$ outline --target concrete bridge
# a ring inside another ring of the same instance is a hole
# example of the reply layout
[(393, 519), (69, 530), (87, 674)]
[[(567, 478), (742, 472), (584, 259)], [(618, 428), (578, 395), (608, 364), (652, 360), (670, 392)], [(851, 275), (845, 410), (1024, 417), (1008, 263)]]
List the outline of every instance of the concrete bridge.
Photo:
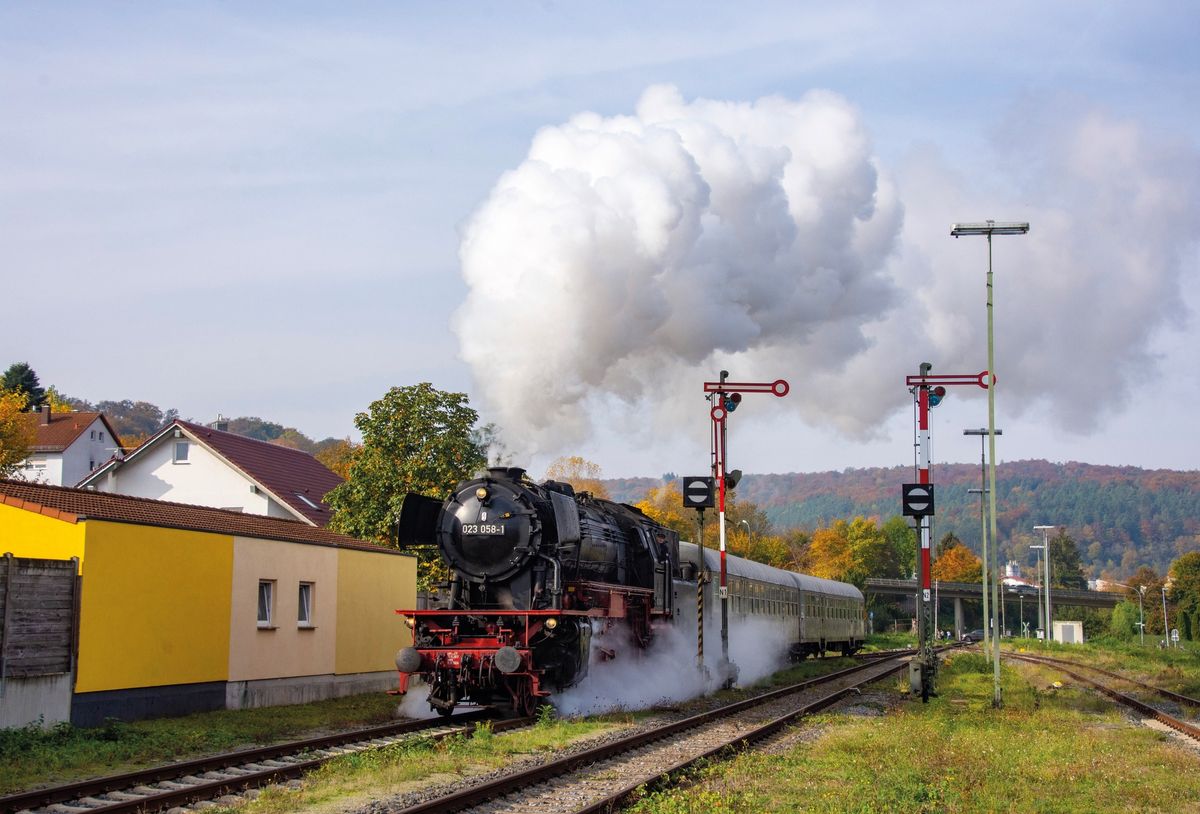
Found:
[[(1005, 622), (1004, 627), (1020, 633), (1019, 621), (1037, 615), (1036, 628), (1044, 628), (1044, 609), (1039, 602), (1040, 591), (1036, 587), (1003, 585), (1001, 617)], [(1051, 587), (1051, 612), (1057, 606), (1105, 608), (1113, 608), (1125, 598), (1123, 594)], [(982, 601), (982, 585), (978, 583), (938, 582), (936, 594), (939, 606), (944, 600), (954, 600), (955, 638), (963, 634), (962, 600)], [(913, 598), (918, 592), (916, 580), (868, 579), (863, 593), (870, 594)], [(1009, 618), (1018, 622), (1014, 625)]]

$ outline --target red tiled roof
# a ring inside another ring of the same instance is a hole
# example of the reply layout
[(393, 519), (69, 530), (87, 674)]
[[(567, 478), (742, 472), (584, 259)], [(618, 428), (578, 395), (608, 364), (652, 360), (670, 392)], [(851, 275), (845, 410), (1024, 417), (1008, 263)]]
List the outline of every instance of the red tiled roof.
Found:
[[(333, 512), (323, 499), (328, 492), (342, 483), (342, 479), (306, 452), (177, 419), (172, 425), (182, 427), (317, 526), (327, 526)], [(302, 497), (312, 502), (313, 506), (308, 505)]]
[(91, 412), (49, 413), (49, 423), (43, 423), (43, 414), (39, 412), (24, 413), (26, 421), (36, 433), (36, 439), (31, 452), (61, 452), (73, 443), (97, 418), (101, 419), (114, 442), (120, 441), (102, 412)]
[(351, 548), (397, 554), (401, 552), (296, 521), (109, 493), (9, 480), (0, 480), (0, 503), (43, 514), (69, 522), (92, 519), (233, 535), (265, 539)]

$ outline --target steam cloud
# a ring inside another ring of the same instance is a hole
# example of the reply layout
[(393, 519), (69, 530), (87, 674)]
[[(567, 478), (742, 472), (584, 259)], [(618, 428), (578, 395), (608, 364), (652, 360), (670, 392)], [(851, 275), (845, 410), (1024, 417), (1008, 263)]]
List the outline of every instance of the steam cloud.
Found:
[[(1150, 138), (1134, 123), (1056, 105), (1014, 111), (1011, 132), (997, 132), (997, 172), (1007, 177), (1002, 192), (951, 171), (936, 153), (913, 154), (892, 175), (882, 171), (856, 109), (835, 94), (813, 91), (797, 101), (770, 96), (751, 103), (684, 99), (673, 86), (647, 89), (631, 117), (585, 113), (536, 134), (525, 162), (502, 177), (466, 228), (460, 256), (469, 296), (454, 318), (463, 356), (508, 442), (522, 454), (565, 449), (590, 437), (593, 411), (603, 403), (652, 404), (660, 425), (694, 409), (699, 384), (723, 367), (736, 371), (735, 379), (791, 379), (794, 390), (781, 404), (853, 438), (866, 436), (907, 399), (901, 377), (927, 358), (941, 371), (974, 372), (984, 369), (983, 243), (949, 239), (951, 221), (1029, 219), (1031, 235), (996, 242), (1004, 273), (998, 277), (998, 369), (1012, 409), (1044, 399), (1061, 423), (1087, 428), (1124, 401), (1132, 383), (1148, 374), (1155, 331), (1184, 321), (1179, 292), (1187, 251), (1197, 237), (1197, 156), (1193, 147)], [(830, 411), (828, 392), (853, 392)]]

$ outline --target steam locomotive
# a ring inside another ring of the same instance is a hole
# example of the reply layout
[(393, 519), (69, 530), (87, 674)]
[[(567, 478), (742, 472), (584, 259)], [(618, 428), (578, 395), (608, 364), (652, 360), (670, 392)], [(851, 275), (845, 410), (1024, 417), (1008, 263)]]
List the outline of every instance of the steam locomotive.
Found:
[[(622, 628), (635, 648), (651, 647), (656, 631), (667, 625), (696, 630), (697, 585), (717, 603), (716, 586), (705, 578), (716, 564), (716, 554), (680, 541), (676, 532), (657, 523), (632, 506), (576, 493), (570, 484), (549, 480), (537, 485), (520, 468), (493, 468), (480, 477), (461, 483), (445, 501), (414, 494), (406, 495), (398, 528), (401, 545), (436, 545), (453, 572), (448, 595), (437, 609), (399, 611), (413, 632), (413, 646), (401, 649), (396, 658), (400, 694), (407, 693), (412, 676), (420, 676), (429, 687), (428, 703), (445, 716), (460, 704), (508, 704), (520, 714), (531, 714), (543, 699), (583, 680), (593, 657), (612, 658), (616, 652), (593, 642), (593, 633)], [(785, 626), (793, 659), (835, 648), (849, 654), (861, 646), (864, 631), (862, 594), (854, 587), (731, 557), (727, 558), (732, 625), (745, 618), (767, 618)]]

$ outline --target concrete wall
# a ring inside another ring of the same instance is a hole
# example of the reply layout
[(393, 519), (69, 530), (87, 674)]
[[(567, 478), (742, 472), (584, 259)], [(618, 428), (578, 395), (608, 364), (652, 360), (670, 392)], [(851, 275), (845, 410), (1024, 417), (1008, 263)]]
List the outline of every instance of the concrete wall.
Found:
[[(235, 538), (234, 548), (230, 626), (229, 680), (248, 681), (283, 677), (330, 674), (334, 672), (338, 614), (338, 548), (244, 538)], [(274, 607), (271, 627), (259, 627), (256, 619), (259, 580), (273, 580)], [(307, 627), (298, 624), (298, 594), (301, 581), (313, 584), (312, 625)]]
[(51, 675), (19, 678), (7, 678), (3, 681), (0, 699), (0, 728), (22, 727), (40, 721), (42, 725), (48, 727), (56, 723), (69, 721), (71, 717), (72, 693), (72, 676), (69, 672)]
[(228, 676), (230, 644), (230, 589), (234, 539), (225, 535), (92, 520), (87, 523), (87, 555), (82, 597), (77, 693), (225, 680)]

